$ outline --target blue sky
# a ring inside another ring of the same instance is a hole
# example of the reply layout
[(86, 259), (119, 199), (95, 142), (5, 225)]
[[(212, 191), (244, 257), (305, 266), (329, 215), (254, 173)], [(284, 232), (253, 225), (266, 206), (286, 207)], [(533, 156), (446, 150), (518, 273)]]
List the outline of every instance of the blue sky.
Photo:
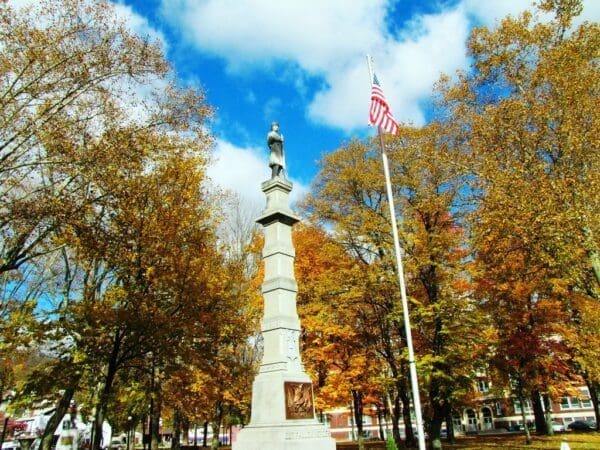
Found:
[[(491, 26), (507, 14), (517, 14), (531, 5), (530, 0), (113, 0), (134, 31), (159, 39), (182, 84), (198, 85), (205, 91), (208, 103), (215, 108), (215, 119), (208, 125), (216, 138), (215, 159), (208, 173), (222, 187), (239, 193), (243, 202), (260, 209), (264, 198), (259, 186), (269, 175), (266, 135), (273, 120), (277, 120), (284, 135), (288, 173), (294, 184), (295, 198), (306, 192), (317, 171), (316, 161), (352, 138), (366, 136), (373, 132), (367, 125), (370, 90), (366, 53), (374, 56), (376, 72), (397, 120), (418, 125), (427, 122), (427, 106), (433, 85), (441, 73), (451, 74), (468, 65), (465, 43), (471, 29), (476, 23)], [(600, 21), (600, 0), (584, 0), (584, 19)]]

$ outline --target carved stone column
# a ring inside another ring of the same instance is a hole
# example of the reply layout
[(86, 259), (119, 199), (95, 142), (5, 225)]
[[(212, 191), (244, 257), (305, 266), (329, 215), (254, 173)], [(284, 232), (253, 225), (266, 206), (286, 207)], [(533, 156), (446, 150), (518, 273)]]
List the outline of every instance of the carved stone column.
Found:
[(263, 251), (263, 258), (265, 265), (265, 277), (262, 287), (264, 302), (264, 312), (261, 329), (264, 345), (264, 352), (259, 371), (253, 384), (251, 420), (248, 426), (241, 430), (233, 446), (233, 450), (335, 450), (336, 445), (327, 428), (316, 420), (311, 379), (304, 370), (299, 349), (300, 323), (297, 312), (296, 303), (297, 284), (295, 280), (294, 269), (295, 252), (292, 241), (292, 226), (299, 220), (290, 209), (288, 197), (292, 189), (292, 183), (280, 177), (276, 177), (261, 184), (267, 199), (266, 209), (256, 221), (264, 226), (265, 239)]

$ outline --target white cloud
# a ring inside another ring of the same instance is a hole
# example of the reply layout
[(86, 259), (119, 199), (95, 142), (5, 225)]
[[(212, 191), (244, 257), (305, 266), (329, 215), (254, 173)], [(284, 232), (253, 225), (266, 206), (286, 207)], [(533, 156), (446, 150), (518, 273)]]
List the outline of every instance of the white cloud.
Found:
[(37, 0), (9, 0), (8, 3), (12, 8), (18, 9), (31, 6), (37, 3)]
[(200, 2), (193, 0), (162, 0), (162, 13), (169, 19), (180, 25), (185, 36), (201, 50), (225, 57), (231, 68), (247, 67), (249, 63), (263, 64), (267, 59), (281, 59), (297, 61), (306, 71), (319, 72), (334, 64), (342, 64), (350, 57), (361, 53), (361, 47), (368, 43), (377, 43), (380, 39), (385, 16), (385, 0), (354, 0), (350, 3), (345, 0), (329, 0), (325, 3), (314, 0), (289, 0), (277, 2), (270, 0), (208, 0)]
[[(466, 63), (465, 42), (468, 31), (468, 24), (465, 18), (458, 10), (443, 14), (419, 17), (413, 21), (403, 37), (399, 41), (388, 40), (384, 46), (372, 49), (371, 53), (375, 61), (375, 70), (397, 120), (417, 124), (424, 124), (424, 115), (418, 102), (430, 95), (432, 86), (442, 73), (451, 73)], [(367, 121), (370, 91), (366, 57), (356, 60), (343, 72), (329, 74), (330, 88), (317, 93), (309, 107), (309, 114), (315, 120), (348, 129), (363, 127)]]
[(332, 0), (325, 2), (292, 0), (276, 3), (269, 0), (211, 0), (200, 2), (189, 0), (162, 0), (163, 15), (179, 26), (186, 38), (202, 51), (223, 57), (231, 70), (265, 69), (276, 60), (283, 60), (294, 63), (307, 74), (323, 76), (325, 88), (313, 95), (306, 113), (313, 121), (348, 130), (365, 126), (369, 100), (369, 79), (365, 56), (372, 53), (377, 63), (377, 71), (398, 120), (422, 124), (425, 118), (418, 102), (430, 93), (432, 85), (442, 72), (452, 72), (464, 63), (464, 44), (467, 34), (467, 20), (456, 10), (434, 16), (419, 17), (412, 22), (410, 31), (398, 40), (393, 39), (386, 30), (386, 0), (362, 0), (358, 1)]
[[(214, 160), (208, 169), (208, 174), (214, 184), (224, 190), (238, 194), (241, 204), (252, 210), (262, 211), (266, 205), (266, 198), (260, 187), (261, 183), (271, 178), (271, 171), (268, 165), (268, 149), (265, 141), (265, 149), (254, 148), (250, 147), (242, 148), (223, 140), (218, 140), (215, 148)], [(290, 196), (290, 201), (292, 205), (303, 197), (309, 191), (309, 187), (293, 179), (291, 180), (294, 186)]]
[[(399, 121), (422, 124), (424, 119), (423, 101), (429, 97), (434, 83), (442, 73), (452, 74), (467, 65), (465, 45), (472, 21), (492, 26), (508, 14), (516, 15), (526, 9), (531, 9), (532, 2), (527, 0), (507, 0), (497, 1), (465, 0), (451, 8), (433, 14), (413, 17), (397, 35), (392, 35), (386, 24), (386, 14), (393, 0), (329, 0), (325, 2), (314, 0), (291, 0), (276, 2), (268, 0), (162, 0), (161, 9), (165, 17), (180, 29), (184, 37), (201, 51), (222, 57), (230, 71), (269, 70), (276, 61), (285, 61), (299, 72), (294, 78), (302, 88), (306, 75), (323, 77), (323, 88), (315, 93), (308, 93), (307, 117), (317, 122), (346, 130), (364, 127), (367, 118), (369, 99), (369, 82), (365, 54), (373, 54), (376, 64), (376, 70), (395, 115)], [(585, 0), (584, 19), (598, 20), (600, 1)]]
[(600, 22), (600, 2), (597, 0), (583, 0), (584, 9), (581, 18), (576, 20), (576, 23), (578, 23), (582, 20), (586, 20), (592, 22)]
[(496, 24), (503, 18), (508, 15), (516, 16), (526, 9), (531, 9), (532, 2), (525, 0), (517, 0), (487, 1), (483, 2), (480, 0), (463, 0), (462, 7), (465, 13), (475, 17), (476, 20), (487, 26), (493, 27)]
[[(151, 41), (157, 41), (165, 53), (167, 49), (167, 41), (163, 34), (158, 30), (150, 25), (149, 21), (144, 17), (136, 13), (128, 6), (122, 3), (122, 0), (113, 0), (113, 5), (118, 18), (124, 21), (130, 31), (138, 35), (149, 37)], [(9, 5), (17, 9), (32, 6), (42, 6), (39, 0), (8, 0)], [(86, 0), (86, 3), (91, 3), (95, 0)]]

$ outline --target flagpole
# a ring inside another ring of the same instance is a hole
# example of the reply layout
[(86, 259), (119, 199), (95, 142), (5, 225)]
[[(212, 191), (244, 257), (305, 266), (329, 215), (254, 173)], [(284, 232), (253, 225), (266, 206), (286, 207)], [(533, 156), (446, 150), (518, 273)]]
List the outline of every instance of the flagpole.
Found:
[[(412, 338), (408, 306), (403, 269), (402, 259), (396, 220), (395, 210), (387, 154), (386, 154), (381, 126), (378, 126), (378, 134), (384, 170), (391, 221), (397, 267), (397, 273), (401, 294), (401, 299), (408, 352), (409, 362), (409, 368), (413, 398), (419, 446), (419, 450), (425, 450), (425, 441), (420, 399), (419, 388)], [(373, 71), (371, 58), (368, 54), (367, 58), (371, 82), (373, 82)]]

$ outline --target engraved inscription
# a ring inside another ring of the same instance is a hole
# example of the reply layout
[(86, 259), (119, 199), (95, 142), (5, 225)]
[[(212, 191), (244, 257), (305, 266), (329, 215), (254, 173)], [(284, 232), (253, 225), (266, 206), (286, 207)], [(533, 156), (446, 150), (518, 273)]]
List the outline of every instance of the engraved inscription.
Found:
[(287, 367), (287, 363), (283, 362), (279, 362), (281, 363), (264, 364), (260, 366), (260, 370), (258, 370), (262, 373), (268, 372), (285, 371)]
[(289, 382), (285, 382), (284, 387), (286, 406), (286, 419), (309, 419), (314, 418), (314, 413), (312, 389), (312, 383)]
[(286, 440), (298, 440), (316, 438), (330, 437), (329, 431), (325, 429), (311, 429), (313, 430), (294, 431), (290, 431), (286, 432), (285, 437)]

